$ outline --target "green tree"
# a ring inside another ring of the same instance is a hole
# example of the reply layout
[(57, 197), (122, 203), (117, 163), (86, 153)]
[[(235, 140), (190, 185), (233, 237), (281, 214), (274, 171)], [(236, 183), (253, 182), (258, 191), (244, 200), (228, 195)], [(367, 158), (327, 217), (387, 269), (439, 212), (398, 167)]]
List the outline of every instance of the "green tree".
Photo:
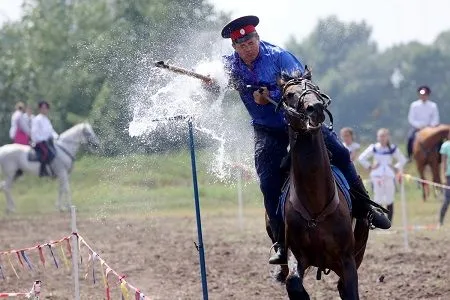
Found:
[[(85, 0), (71, 1), (49, 0), (26, 0), (24, 6), (24, 15), (20, 21), (6, 25), (0, 29), (0, 48), (3, 54), (0, 60), (0, 97), (7, 100), (0, 103), (0, 121), (3, 128), (8, 128), (10, 115), (13, 103), (19, 99), (34, 104), (40, 99), (45, 99), (51, 102), (53, 109), (51, 117), (57, 130), (61, 131), (81, 120), (89, 118), (95, 125), (94, 129), (101, 133), (100, 138), (106, 140), (105, 151), (109, 154), (128, 152), (125, 146), (131, 143), (126, 130), (131, 117), (129, 103), (133, 85), (141, 79), (143, 70), (149, 67), (148, 63), (159, 57), (166, 59), (174, 56), (189, 39), (189, 34), (206, 28), (216, 29), (216, 21), (222, 16), (216, 13), (211, 5), (203, 0), (186, 1), (138, 0), (133, 1), (119, 0)], [(0, 132), (0, 141), (7, 142), (7, 130)]]

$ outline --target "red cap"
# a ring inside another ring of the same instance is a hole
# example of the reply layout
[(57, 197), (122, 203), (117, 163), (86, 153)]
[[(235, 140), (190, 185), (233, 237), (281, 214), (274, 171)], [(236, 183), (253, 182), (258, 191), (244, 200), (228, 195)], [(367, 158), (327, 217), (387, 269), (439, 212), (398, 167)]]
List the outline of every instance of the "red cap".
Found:
[(222, 30), (221, 34), (223, 38), (230, 38), (234, 41), (242, 38), (246, 35), (256, 31), (255, 28), (259, 23), (259, 18), (255, 16), (245, 16), (236, 19), (227, 24)]
[(230, 38), (234, 41), (243, 37), (246, 35), (256, 31), (256, 29), (254, 25), (247, 25), (230, 33)]

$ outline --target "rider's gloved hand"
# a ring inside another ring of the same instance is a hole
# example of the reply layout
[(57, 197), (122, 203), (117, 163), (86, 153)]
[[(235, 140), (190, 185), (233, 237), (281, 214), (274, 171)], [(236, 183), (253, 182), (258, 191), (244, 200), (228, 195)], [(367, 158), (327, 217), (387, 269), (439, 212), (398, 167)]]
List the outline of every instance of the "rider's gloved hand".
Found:
[(256, 103), (260, 105), (265, 105), (269, 103), (270, 102), (266, 99), (270, 96), (267, 87), (262, 87), (257, 90), (253, 92), (253, 96)]

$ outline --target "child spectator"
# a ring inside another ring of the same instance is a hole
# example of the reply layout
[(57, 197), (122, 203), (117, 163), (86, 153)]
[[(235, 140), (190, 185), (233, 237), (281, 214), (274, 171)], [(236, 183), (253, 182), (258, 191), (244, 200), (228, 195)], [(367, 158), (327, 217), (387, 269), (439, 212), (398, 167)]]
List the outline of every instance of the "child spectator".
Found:
[(349, 127), (345, 127), (340, 130), (340, 132), (341, 140), (350, 153), (350, 157), (353, 162), (356, 158), (358, 154), (358, 152), (360, 148), (360, 144), (359, 144), (353, 141), (354, 137), (353, 129)]
[[(405, 157), (396, 145), (391, 144), (389, 130), (385, 128), (380, 128), (377, 133), (377, 140), (378, 142), (367, 147), (361, 154), (358, 159), (362, 166), (370, 171), (370, 177), (373, 185), (374, 199), (375, 202), (381, 205), (386, 206), (389, 212), (388, 217), (392, 223), (393, 213), (393, 204), (395, 192), (395, 182), (396, 172), (399, 177), (407, 160)], [(394, 158), (397, 162), (393, 167), (392, 165)], [(372, 162), (368, 161), (372, 158)]]

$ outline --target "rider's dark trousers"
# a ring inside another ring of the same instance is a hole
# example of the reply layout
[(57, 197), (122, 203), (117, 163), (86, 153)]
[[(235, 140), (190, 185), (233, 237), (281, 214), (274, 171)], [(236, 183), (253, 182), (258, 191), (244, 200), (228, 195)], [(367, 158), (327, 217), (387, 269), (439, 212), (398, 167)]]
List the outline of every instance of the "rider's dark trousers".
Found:
[(56, 151), (54, 147), (54, 144), (52, 139), (48, 139), (50, 140), (40, 142), (35, 145), (35, 150), (37, 154), (39, 161), (43, 163), (50, 163), (53, 159), (55, 155)]
[[(270, 220), (276, 222), (282, 222), (281, 214), (277, 214), (277, 209), (282, 185), (287, 175), (280, 171), (280, 165), (283, 157), (287, 155), (287, 148), (289, 141), (287, 129), (274, 129), (254, 124), (255, 155), (255, 166), (260, 182), (260, 187), (263, 194), (265, 208)], [(322, 131), (325, 143), (332, 156), (331, 161), (335, 166), (339, 168), (351, 185), (355, 184), (359, 181), (357, 173), (353, 164), (351, 161), (349, 152), (340, 141), (334, 132), (323, 126)]]
[(55, 157), (55, 153), (56, 153), (52, 139), (47, 140), (49, 141), (44, 141), (40, 142), (35, 145), (35, 150), (39, 160), (41, 163), (40, 172), (40, 176), (44, 176), (46, 172), (45, 171), (45, 165), (50, 163), (53, 159)]
[(282, 186), (286, 177), (286, 174), (280, 170), (281, 161), (287, 154), (287, 149), (289, 142), (287, 129), (274, 129), (254, 124), (255, 159), (255, 166), (260, 182), (260, 186), (264, 199), (264, 203), (266, 211), (271, 222), (282, 222), (281, 214), (277, 214), (277, 209)]
[(408, 158), (411, 158), (413, 150), (413, 146), (415, 138), (416, 133), (420, 130), (419, 129), (413, 128), (411, 128), (408, 133), (407, 146), (407, 150)]

